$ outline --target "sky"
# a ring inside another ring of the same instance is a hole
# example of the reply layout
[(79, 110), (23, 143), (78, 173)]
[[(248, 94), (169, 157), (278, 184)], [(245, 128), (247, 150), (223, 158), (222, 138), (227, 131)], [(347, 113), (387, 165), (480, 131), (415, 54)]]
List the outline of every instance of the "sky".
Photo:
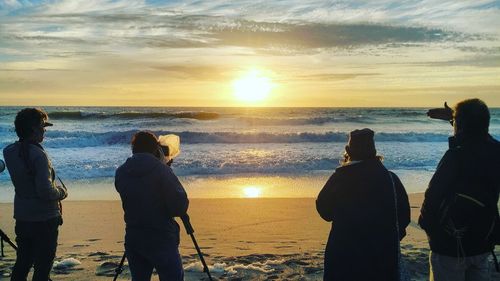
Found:
[[(61, 0), (42, 1), (0, 0), (0, 105), (149, 106), (200, 106), (381, 107), (433, 107), (471, 97), (482, 98), (489, 106), (500, 107), (500, 1), (474, 0), (447, 0), (391, 1), (386, 0), (316, 1), (293, 0), (283, 1), (221, 1)], [(268, 97), (256, 102), (236, 98), (234, 82), (254, 71), (271, 83)]]

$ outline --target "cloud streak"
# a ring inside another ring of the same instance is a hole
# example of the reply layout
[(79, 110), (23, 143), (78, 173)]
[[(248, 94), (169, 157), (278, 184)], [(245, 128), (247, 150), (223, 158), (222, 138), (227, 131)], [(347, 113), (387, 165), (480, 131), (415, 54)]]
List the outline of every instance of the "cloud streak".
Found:
[(280, 48), (288, 51), (321, 48), (354, 48), (367, 45), (377, 45), (391, 43), (412, 43), (455, 42), (481, 39), (481, 35), (472, 35), (436, 29), (375, 24), (301, 23), (279, 23), (242, 20), (232, 20), (221, 17), (207, 16), (187, 16), (169, 15), (153, 16), (134, 14), (94, 15), (82, 15), (66, 14), (48, 17), (42, 16), (24, 20), (23, 25), (18, 22), (6, 23), (0, 33), (0, 38), (9, 44), (31, 47), (33, 45), (43, 46), (52, 44), (56, 46), (85, 46), (85, 50), (90, 45), (99, 46), (98, 52), (106, 46), (114, 47), (118, 45), (160, 48), (194, 48), (234, 46), (261, 49), (273, 49)]
[(414, 87), (452, 87), (458, 82), (462, 88), (471, 87), (484, 91), (476, 85), (493, 84), (491, 77), (498, 77), (500, 46), (500, 2), (489, 0), (419, 0), (415, 1), (363, 0), (260, 1), (242, 0), (183, 1), (135, 0), (36, 0), (30, 1), (0, 0), (0, 71), (3, 75), (0, 86), (4, 93), (30, 92), (34, 85), (45, 85), (47, 90), (65, 92), (76, 87), (80, 93), (99, 91), (103, 93), (126, 91), (135, 97), (172, 88), (183, 93), (192, 93), (191, 97), (211, 87), (209, 92), (217, 94), (230, 89), (229, 82), (250, 68), (262, 69), (278, 83), (285, 85), (295, 83), (287, 92), (310, 91), (310, 87), (318, 87), (315, 93), (332, 92), (330, 87), (343, 87), (339, 94), (357, 89), (396, 89), (410, 84)]

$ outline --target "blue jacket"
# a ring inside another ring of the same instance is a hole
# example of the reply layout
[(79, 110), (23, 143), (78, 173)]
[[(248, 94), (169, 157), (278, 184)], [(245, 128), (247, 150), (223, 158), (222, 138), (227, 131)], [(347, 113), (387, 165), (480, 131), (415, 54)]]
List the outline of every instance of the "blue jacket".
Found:
[(185, 191), (182, 185), (174, 174), (170, 167), (159, 161), (154, 155), (147, 153), (137, 153), (126, 160), (127, 161), (116, 170), (115, 179), (115, 186), (121, 197), (127, 232), (134, 231), (138, 231), (144, 233), (153, 233), (169, 239), (172, 239), (178, 243), (179, 231), (179, 227), (173, 218), (186, 214), (189, 202)]

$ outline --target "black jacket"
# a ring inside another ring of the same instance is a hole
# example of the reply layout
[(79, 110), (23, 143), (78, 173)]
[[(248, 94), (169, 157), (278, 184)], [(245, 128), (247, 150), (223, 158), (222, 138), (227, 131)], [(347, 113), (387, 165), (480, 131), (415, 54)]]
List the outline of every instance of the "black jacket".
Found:
[(457, 251), (459, 245), (456, 239), (448, 235), (438, 221), (440, 214), (439, 210), (443, 200), (456, 192), (473, 195), (477, 198), (484, 198), (484, 202), (498, 211), (498, 203), (500, 188), (500, 144), (491, 137), (480, 139), (469, 140), (458, 137), (450, 137), (450, 149), (443, 156), (429, 184), (421, 210), (419, 224), (427, 233), (431, 250), (439, 254), (456, 257), (461, 255), (472, 256), (489, 252), (494, 246), (487, 241), (474, 239), (462, 239), (461, 244), (462, 251)]
[(316, 202), (317, 209), (321, 217), (327, 221), (332, 221), (332, 226), (325, 253), (324, 280), (339, 280), (343, 281), (356, 280), (381, 280), (388, 281), (397, 279), (397, 239), (401, 239), (405, 234), (405, 229), (410, 221), (410, 209), (407, 194), (398, 177), (391, 172), (396, 189), (398, 206), (398, 218), (400, 229), (399, 238), (396, 233), (396, 212), (393, 185), (388, 171), (377, 158), (337, 168), (320, 192)]

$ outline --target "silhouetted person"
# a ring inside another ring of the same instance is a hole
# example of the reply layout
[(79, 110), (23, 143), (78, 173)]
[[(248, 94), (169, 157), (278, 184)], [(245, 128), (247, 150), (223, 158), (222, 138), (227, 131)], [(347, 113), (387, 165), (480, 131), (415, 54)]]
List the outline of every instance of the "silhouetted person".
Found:
[(122, 165), (117, 169), (115, 179), (115, 186), (121, 197), (126, 226), (125, 245), (126, 254), (133, 281), (150, 280), (154, 267), (162, 281), (168, 280), (172, 281), (183, 280), (184, 275), (181, 258), (178, 250), (179, 242), (179, 226), (173, 218), (187, 214), (188, 200), (185, 190), (171, 169), (163, 160), (162, 152), (155, 134), (142, 131), (135, 134), (132, 140), (132, 149), (133, 155)]
[(67, 191), (62, 187), (57, 185), (55, 179), (55, 173), (47, 154), (41, 145), (44, 138), (45, 127), (52, 126), (48, 121), (48, 116), (44, 111), (34, 108), (25, 108), (17, 113), (15, 121), (15, 130), (19, 140), (5, 148), (3, 152), (6, 164), (15, 189), (14, 210), (16, 240), (18, 248), (16, 262), (13, 269), (11, 279), (13, 281), (25, 281), (32, 266), (34, 268), (33, 281), (48, 281), (51, 270), (56, 253), (58, 234), (58, 228), (62, 223), (60, 200), (67, 198)]
[(488, 132), (490, 117), (488, 108), (484, 102), (478, 99), (470, 99), (459, 102), (452, 111), (445, 103), (445, 108), (429, 110), (428, 115), (432, 118), (449, 120), (454, 128), (454, 136), (449, 138), (449, 148), (441, 160), (432, 178), (426, 191), (419, 221), (420, 225), (427, 233), (431, 250), (430, 257), (430, 280), (441, 281), (490, 280), (488, 256), (494, 246), (495, 240), (500, 243), (500, 222), (497, 205), (500, 191), (500, 144), (490, 136)]
[(399, 242), (406, 234), (405, 229), (410, 221), (410, 211), (408, 197), (402, 184), (396, 175), (385, 168), (376, 152), (374, 140), (374, 132), (369, 129), (351, 131), (348, 144), (345, 148), (345, 159), (341, 166), (336, 169), (319, 194), (315, 204), (322, 219), (333, 222), (326, 248), (324, 264), (324, 280), (343, 281), (379, 280), (384, 281), (399, 280), (398, 274)]

